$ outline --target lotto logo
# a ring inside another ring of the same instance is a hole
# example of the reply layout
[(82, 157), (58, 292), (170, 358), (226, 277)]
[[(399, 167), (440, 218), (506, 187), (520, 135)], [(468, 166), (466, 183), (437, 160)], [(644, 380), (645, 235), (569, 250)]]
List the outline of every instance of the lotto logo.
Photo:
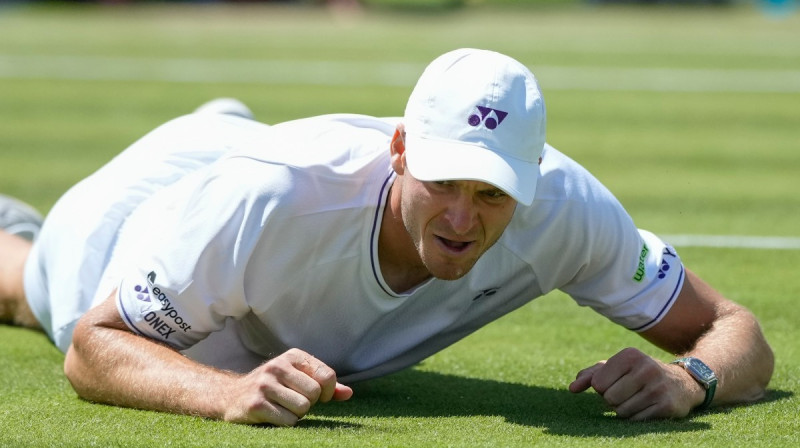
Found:
[(508, 113), (503, 111), (482, 106), (476, 106), (478, 113), (470, 115), (468, 118), (468, 124), (475, 127), (482, 123), (490, 130), (494, 130), (506, 117)]

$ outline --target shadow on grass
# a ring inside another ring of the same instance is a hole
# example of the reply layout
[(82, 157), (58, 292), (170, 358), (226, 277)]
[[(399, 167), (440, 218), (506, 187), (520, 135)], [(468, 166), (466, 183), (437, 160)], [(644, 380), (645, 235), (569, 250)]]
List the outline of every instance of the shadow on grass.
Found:
[(770, 390), (768, 389), (764, 398), (759, 403), (765, 403), (777, 401), (790, 398), (794, 396), (794, 393), (790, 391), (776, 390)]
[[(322, 427), (359, 426), (358, 424), (344, 423), (336, 417), (440, 417), (501, 416), (511, 423), (542, 428), (547, 434), (581, 437), (628, 437), (651, 433), (688, 432), (710, 429), (711, 424), (695, 421), (691, 418), (642, 422), (633, 422), (616, 418), (605, 406), (601, 398), (595, 393), (572, 394), (566, 390), (449, 375), (413, 369), (354, 385), (355, 396), (349, 401), (316, 406), (300, 427)], [(770, 391), (765, 401), (776, 401), (791, 397), (792, 392)], [(708, 411), (704, 413), (728, 412), (723, 408)], [(326, 419), (314, 419), (315, 415)]]

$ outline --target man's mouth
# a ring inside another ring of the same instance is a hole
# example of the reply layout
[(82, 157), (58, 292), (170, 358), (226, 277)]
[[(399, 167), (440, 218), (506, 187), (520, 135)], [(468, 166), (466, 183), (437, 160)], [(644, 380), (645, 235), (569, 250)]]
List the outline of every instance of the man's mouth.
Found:
[(436, 236), (437, 240), (447, 249), (454, 252), (463, 252), (467, 250), (473, 243), (473, 241), (458, 241), (445, 238), (440, 236)]

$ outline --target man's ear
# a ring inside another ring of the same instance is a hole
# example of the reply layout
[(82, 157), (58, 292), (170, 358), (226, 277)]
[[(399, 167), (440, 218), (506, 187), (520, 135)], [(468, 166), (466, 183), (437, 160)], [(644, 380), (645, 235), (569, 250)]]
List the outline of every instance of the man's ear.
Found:
[(397, 126), (391, 141), (390, 146), (391, 166), (398, 175), (403, 175), (405, 168), (405, 133), (404, 126), (401, 122)]

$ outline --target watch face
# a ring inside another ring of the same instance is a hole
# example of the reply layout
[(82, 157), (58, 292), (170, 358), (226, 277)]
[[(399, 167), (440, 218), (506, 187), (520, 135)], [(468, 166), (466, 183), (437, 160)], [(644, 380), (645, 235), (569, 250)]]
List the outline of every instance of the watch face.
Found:
[(682, 364), (685, 370), (703, 386), (706, 390), (706, 396), (699, 408), (705, 408), (711, 405), (714, 397), (718, 380), (717, 379), (713, 371), (704, 363), (700, 359), (688, 357), (678, 359), (672, 363)]
[(696, 378), (706, 383), (716, 380), (716, 377), (712, 370), (706, 365), (700, 361), (696, 359), (690, 359), (685, 361), (685, 365), (691, 372), (695, 374)]

